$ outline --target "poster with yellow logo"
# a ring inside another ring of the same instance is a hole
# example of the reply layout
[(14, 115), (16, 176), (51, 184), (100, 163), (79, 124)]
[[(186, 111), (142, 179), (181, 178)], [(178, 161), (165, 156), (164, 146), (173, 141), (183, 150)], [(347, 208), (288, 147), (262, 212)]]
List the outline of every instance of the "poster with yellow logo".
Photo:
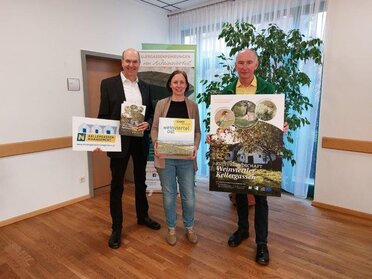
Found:
[(119, 130), (119, 121), (113, 120), (109, 120), (93, 118), (79, 117), (72, 117), (72, 127), (73, 151), (92, 151), (99, 147), (102, 151), (119, 152), (121, 151), (121, 138), (118, 132)]
[(165, 158), (182, 159), (192, 156), (194, 149), (194, 119), (170, 118), (165, 118), (161, 117), (159, 120), (159, 131), (157, 145), (157, 152)]

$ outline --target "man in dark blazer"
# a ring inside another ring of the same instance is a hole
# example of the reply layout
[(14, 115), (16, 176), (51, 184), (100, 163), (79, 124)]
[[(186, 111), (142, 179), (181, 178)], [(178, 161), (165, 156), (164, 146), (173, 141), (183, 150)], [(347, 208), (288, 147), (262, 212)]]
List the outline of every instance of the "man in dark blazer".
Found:
[(125, 101), (146, 106), (145, 117), (144, 121), (138, 125), (138, 129), (144, 131), (144, 137), (121, 136), (122, 152), (109, 152), (107, 153), (110, 158), (110, 166), (112, 178), (111, 182), (110, 201), (110, 211), (112, 219), (112, 232), (108, 243), (109, 247), (115, 249), (120, 247), (123, 218), (122, 205), (122, 197), (124, 186), (124, 177), (130, 155), (132, 156), (133, 162), (135, 186), (135, 202), (137, 218), (137, 223), (148, 227), (155, 230), (160, 229), (160, 224), (153, 220), (148, 215), (148, 203), (146, 193), (146, 183), (145, 185), (147, 157), (149, 149), (149, 131), (151, 126), (153, 115), (153, 109), (151, 93), (148, 85), (144, 82), (138, 79), (137, 75), (140, 64), (140, 54), (134, 49), (127, 49), (123, 52), (121, 61), (123, 70), (119, 75), (102, 80), (101, 85), (101, 100), (98, 117), (104, 119), (119, 120), (121, 113), (121, 104)]

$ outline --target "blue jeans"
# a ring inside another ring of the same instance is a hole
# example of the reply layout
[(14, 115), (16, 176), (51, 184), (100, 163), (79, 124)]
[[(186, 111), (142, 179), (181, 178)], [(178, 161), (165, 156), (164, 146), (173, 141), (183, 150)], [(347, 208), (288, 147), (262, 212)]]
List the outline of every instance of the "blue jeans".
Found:
[(165, 159), (165, 168), (157, 168), (162, 188), (163, 196), (163, 204), (168, 228), (175, 228), (177, 221), (176, 203), (177, 193), (177, 181), (178, 181), (181, 198), (182, 211), (183, 223), (186, 228), (191, 228), (194, 224), (195, 194), (195, 173), (192, 160), (174, 159)]

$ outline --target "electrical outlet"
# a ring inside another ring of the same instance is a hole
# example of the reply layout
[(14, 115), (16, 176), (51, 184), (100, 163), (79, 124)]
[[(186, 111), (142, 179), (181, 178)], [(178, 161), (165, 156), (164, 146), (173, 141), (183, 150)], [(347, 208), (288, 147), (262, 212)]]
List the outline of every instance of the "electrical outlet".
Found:
[(84, 183), (86, 180), (85, 176), (81, 176), (83, 177), (80, 177), (80, 183)]

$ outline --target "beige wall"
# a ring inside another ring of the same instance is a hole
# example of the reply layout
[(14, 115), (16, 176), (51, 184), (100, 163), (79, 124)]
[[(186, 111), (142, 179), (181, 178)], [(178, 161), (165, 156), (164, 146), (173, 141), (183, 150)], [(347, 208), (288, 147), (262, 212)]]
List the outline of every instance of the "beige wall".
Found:
[(366, 0), (331, 0), (328, 7), (325, 48), (324, 75), (321, 107), (318, 154), (314, 201), (362, 212), (372, 214), (372, 154), (325, 149), (321, 147), (321, 137), (331, 137), (369, 141), (372, 141), (372, 69), (371, 65), (372, 57), (372, 20), (371, 16), (372, 6), (372, 1)]
[[(0, 17), (0, 32), (1, 36), (0, 53), (0, 92), (1, 96), (0, 111), (0, 144), (51, 138), (71, 136), (71, 116), (84, 116), (84, 99), (82, 83), (81, 49), (116, 55), (120, 55), (123, 49), (129, 47), (140, 48), (142, 43), (168, 43), (168, 19), (165, 12), (158, 8), (132, 0), (16, 0), (1, 0)], [(0, 221), (8, 219), (89, 194), (88, 167), (86, 152), (72, 152), (70, 148), (57, 150), (0, 158)], [(81, 91), (67, 91), (67, 77), (79, 78), (81, 83)], [(85, 182), (80, 183), (80, 177), (86, 177)]]

